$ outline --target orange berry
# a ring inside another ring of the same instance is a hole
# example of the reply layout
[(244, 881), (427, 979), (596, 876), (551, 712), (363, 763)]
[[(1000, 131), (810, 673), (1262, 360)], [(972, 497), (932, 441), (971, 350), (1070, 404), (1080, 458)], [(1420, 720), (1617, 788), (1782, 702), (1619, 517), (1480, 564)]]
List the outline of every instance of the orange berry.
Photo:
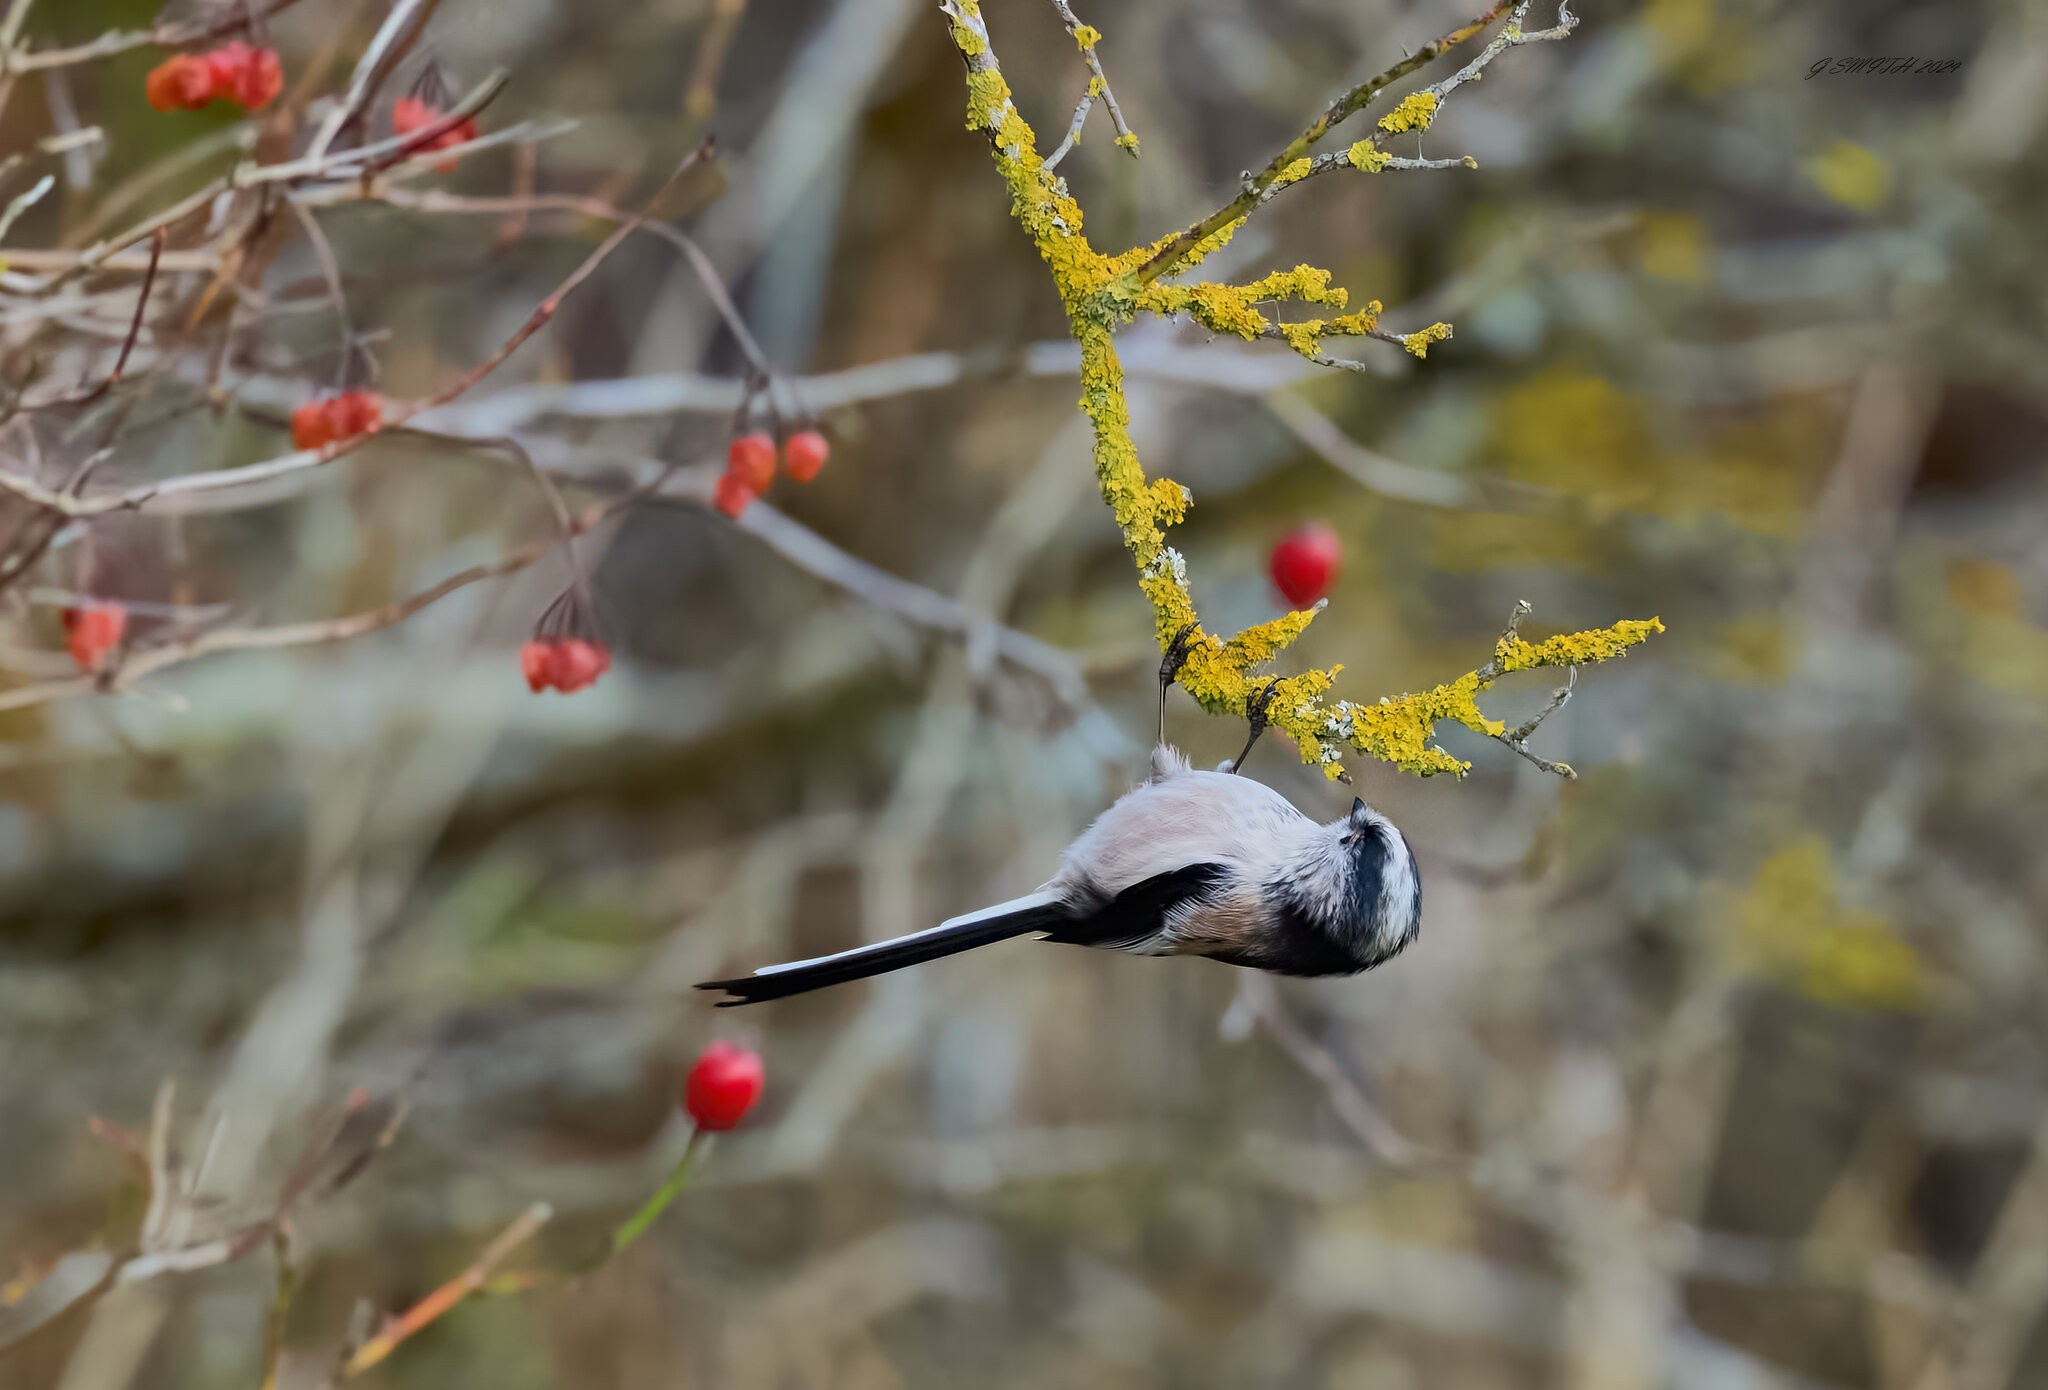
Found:
[(215, 80), (212, 68), (206, 60), (179, 53), (153, 68), (146, 78), (145, 95), (149, 105), (159, 111), (191, 111), (203, 108), (215, 95)]
[(328, 415), (328, 401), (321, 399), (305, 401), (294, 409), (291, 416), (291, 428), (294, 447), (300, 450), (318, 449), (334, 439)]

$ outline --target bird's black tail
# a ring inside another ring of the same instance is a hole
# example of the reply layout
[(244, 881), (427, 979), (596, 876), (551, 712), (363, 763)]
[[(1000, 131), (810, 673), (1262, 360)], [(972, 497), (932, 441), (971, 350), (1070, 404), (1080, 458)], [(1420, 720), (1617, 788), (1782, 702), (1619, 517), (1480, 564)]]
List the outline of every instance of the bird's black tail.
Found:
[(717, 1001), (720, 1008), (773, 1000), (888, 972), (1024, 934), (1054, 930), (1071, 917), (1057, 894), (1037, 893), (949, 920), (936, 927), (828, 956), (763, 968), (747, 977), (700, 983), (696, 988), (725, 991), (729, 997)]

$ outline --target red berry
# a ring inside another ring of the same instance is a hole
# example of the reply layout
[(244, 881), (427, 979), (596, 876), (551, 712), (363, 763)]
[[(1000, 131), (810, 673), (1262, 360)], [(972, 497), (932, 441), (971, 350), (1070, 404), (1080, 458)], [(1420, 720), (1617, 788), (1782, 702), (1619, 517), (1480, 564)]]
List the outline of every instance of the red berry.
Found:
[(537, 693), (552, 686), (563, 694), (569, 694), (593, 684), (611, 665), (609, 649), (600, 641), (569, 637), (537, 637), (524, 644), (521, 650), (521, 669), (531, 690)]
[(316, 399), (304, 402), (293, 410), (291, 417), (291, 428), (294, 447), (301, 450), (318, 449), (334, 439), (330, 423), (326, 400)]
[(118, 646), (124, 636), (128, 616), (124, 606), (115, 602), (104, 602), (65, 610), (60, 618), (67, 634), (67, 650), (81, 670), (91, 672), (99, 669), (106, 654)]
[(211, 96), (231, 101), (249, 111), (260, 110), (276, 98), (283, 86), (281, 62), (276, 50), (267, 48), (258, 49), (236, 39), (202, 56), (212, 78)]
[(603, 643), (577, 638), (570, 638), (558, 641), (555, 650), (555, 684), (560, 693), (568, 694), (592, 684), (610, 667), (610, 653)]
[(384, 398), (376, 392), (356, 390), (306, 402), (293, 410), (292, 427), (294, 446), (300, 449), (314, 449), (380, 428), (383, 418)]
[(555, 648), (552, 642), (539, 639), (527, 641), (522, 647), (520, 655), (522, 672), (531, 690), (536, 694), (555, 682)]
[(1340, 555), (1340, 543), (1334, 531), (1318, 522), (1303, 526), (1285, 536), (1273, 549), (1269, 562), (1269, 570), (1274, 583), (1288, 602), (1298, 607), (1312, 603), (1326, 595), (1337, 577)]
[(275, 48), (260, 48), (250, 52), (243, 63), (229, 92), (230, 98), (250, 112), (262, 110), (281, 93), (283, 86), (281, 59)]
[(231, 91), (245, 66), (252, 51), (245, 42), (234, 40), (199, 56), (210, 70), (215, 95), (222, 95)]
[(766, 432), (754, 431), (735, 437), (728, 448), (727, 472), (738, 477), (757, 495), (766, 491), (772, 482), (776, 465), (776, 451), (773, 439)]
[(699, 1129), (713, 1132), (733, 1129), (758, 1101), (763, 1089), (765, 1072), (761, 1058), (752, 1052), (724, 1042), (714, 1042), (701, 1054), (689, 1072), (683, 1094), (683, 1106)]
[[(444, 113), (416, 95), (398, 98), (394, 104), (392, 114), (392, 134), (402, 137), (429, 128), (443, 119)], [(459, 146), (477, 138), (478, 128), (474, 118), (465, 118), (415, 148), (414, 153), (429, 152)], [(459, 161), (449, 160), (435, 164), (436, 170), (443, 173), (452, 172)]]
[(742, 477), (728, 470), (719, 479), (714, 492), (714, 505), (718, 511), (730, 518), (737, 520), (758, 494)]
[(150, 106), (159, 111), (190, 111), (202, 109), (215, 95), (216, 83), (212, 67), (205, 59), (178, 53), (155, 67), (146, 77), (145, 94)]
[(432, 124), (438, 117), (438, 113), (426, 102), (415, 96), (400, 97), (394, 104), (391, 119), (393, 135), (400, 137), (407, 136)]
[(345, 439), (380, 428), (383, 420), (384, 400), (377, 392), (353, 390), (342, 393), (327, 403), (331, 431), (335, 439)]
[(825, 436), (817, 429), (805, 429), (792, 435), (784, 442), (782, 454), (783, 466), (793, 480), (799, 483), (809, 483), (815, 478), (829, 458), (830, 446)]

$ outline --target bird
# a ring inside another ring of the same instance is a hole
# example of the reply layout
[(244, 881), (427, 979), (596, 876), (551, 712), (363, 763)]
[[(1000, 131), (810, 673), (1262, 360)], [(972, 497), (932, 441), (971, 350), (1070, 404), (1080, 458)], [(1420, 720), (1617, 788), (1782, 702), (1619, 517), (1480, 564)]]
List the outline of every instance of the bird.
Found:
[[(1194, 769), (1187, 757), (1161, 739), (1153, 749), (1148, 777), (1112, 804), (1065, 850), (1057, 873), (1034, 893), (949, 919), (933, 928), (816, 958), (765, 967), (743, 977), (703, 982), (696, 988), (724, 992), (719, 1008), (761, 1003), (878, 975), (1021, 936), (1143, 955), (1193, 955), (1285, 976), (1353, 975), (1389, 961), (1418, 938), (1422, 906), (1421, 880), (1408, 842), (1395, 825), (1360, 798), (1337, 820), (1319, 824), (1270, 787), (1239, 774), (1262, 728), (1270, 682), (1253, 702), (1251, 738), (1237, 758), (1213, 772)], [(1173, 669), (1162, 665), (1162, 702)]]

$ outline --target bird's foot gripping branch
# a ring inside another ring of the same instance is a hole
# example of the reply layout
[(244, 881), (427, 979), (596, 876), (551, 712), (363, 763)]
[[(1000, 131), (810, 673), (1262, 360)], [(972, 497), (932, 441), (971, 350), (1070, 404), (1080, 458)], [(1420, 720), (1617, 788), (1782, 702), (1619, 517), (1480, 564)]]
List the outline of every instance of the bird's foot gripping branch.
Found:
[[(1172, 479), (1147, 477), (1133, 443), (1115, 333), (1138, 314), (1185, 315), (1214, 333), (1279, 340), (1310, 361), (1342, 367), (1359, 364), (1325, 355), (1326, 339), (1371, 337), (1399, 344), (1418, 357), (1452, 333), (1444, 323), (1401, 334), (1381, 329), (1379, 301), (1346, 313), (1350, 299), (1325, 270), (1303, 264), (1242, 285), (1171, 283), (1220, 248), (1265, 203), (1302, 180), (1345, 168), (1369, 176), (1397, 170), (1477, 167), (1471, 159), (1398, 158), (1380, 148), (1391, 136), (1427, 129), (1447, 97), (1508, 48), (1566, 37), (1578, 21), (1562, 3), (1554, 28), (1529, 32), (1523, 23), (1533, 0), (1499, 0), (1486, 13), (1347, 92), (1216, 211), (1172, 235), (1113, 254), (1100, 253), (1084, 235), (1082, 210), (1038, 152), (1036, 131), (1018, 110), (997, 62), (978, 0), (944, 0), (952, 36), (966, 67), (968, 128), (985, 133), (1016, 217), (1045, 261), (1081, 352), (1081, 408), (1092, 424), (1098, 482), (1137, 567), (1162, 649), (1177, 639), (1185, 651), (1177, 682), (1211, 713), (1244, 715), (1253, 696), (1273, 687), (1266, 719), (1294, 739), (1304, 760), (1342, 778), (1344, 746), (1423, 776), (1469, 767), (1431, 742), (1436, 724), (1447, 719), (1500, 741), (1545, 769), (1572, 776), (1568, 766), (1543, 761), (1525, 748), (1527, 736), (1570, 692), (1562, 690), (1541, 716), (1513, 730), (1483, 714), (1475, 697), (1504, 674), (1543, 667), (1573, 668), (1609, 660), (1663, 627), (1655, 617), (1528, 643), (1516, 630), (1528, 607), (1520, 605), (1486, 665), (1430, 690), (1364, 705), (1329, 697), (1341, 667), (1311, 670), (1276, 681), (1251, 674), (1304, 632), (1320, 604), (1219, 639), (1200, 624), (1181, 554), (1166, 544), (1165, 531), (1184, 517), (1193, 496)], [(1469, 62), (1449, 77), (1406, 96), (1365, 137), (1340, 150), (1319, 155), (1310, 152), (1335, 126), (1364, 108), (1383, 90), (1505, 17), (1503, 25)], [(1323, 307), (1331, 316), (1283, 323), (1268, 311), (1286, 300)], [(1098, 73), (1097, 32), (1083, 25), (1076, 35)]]

